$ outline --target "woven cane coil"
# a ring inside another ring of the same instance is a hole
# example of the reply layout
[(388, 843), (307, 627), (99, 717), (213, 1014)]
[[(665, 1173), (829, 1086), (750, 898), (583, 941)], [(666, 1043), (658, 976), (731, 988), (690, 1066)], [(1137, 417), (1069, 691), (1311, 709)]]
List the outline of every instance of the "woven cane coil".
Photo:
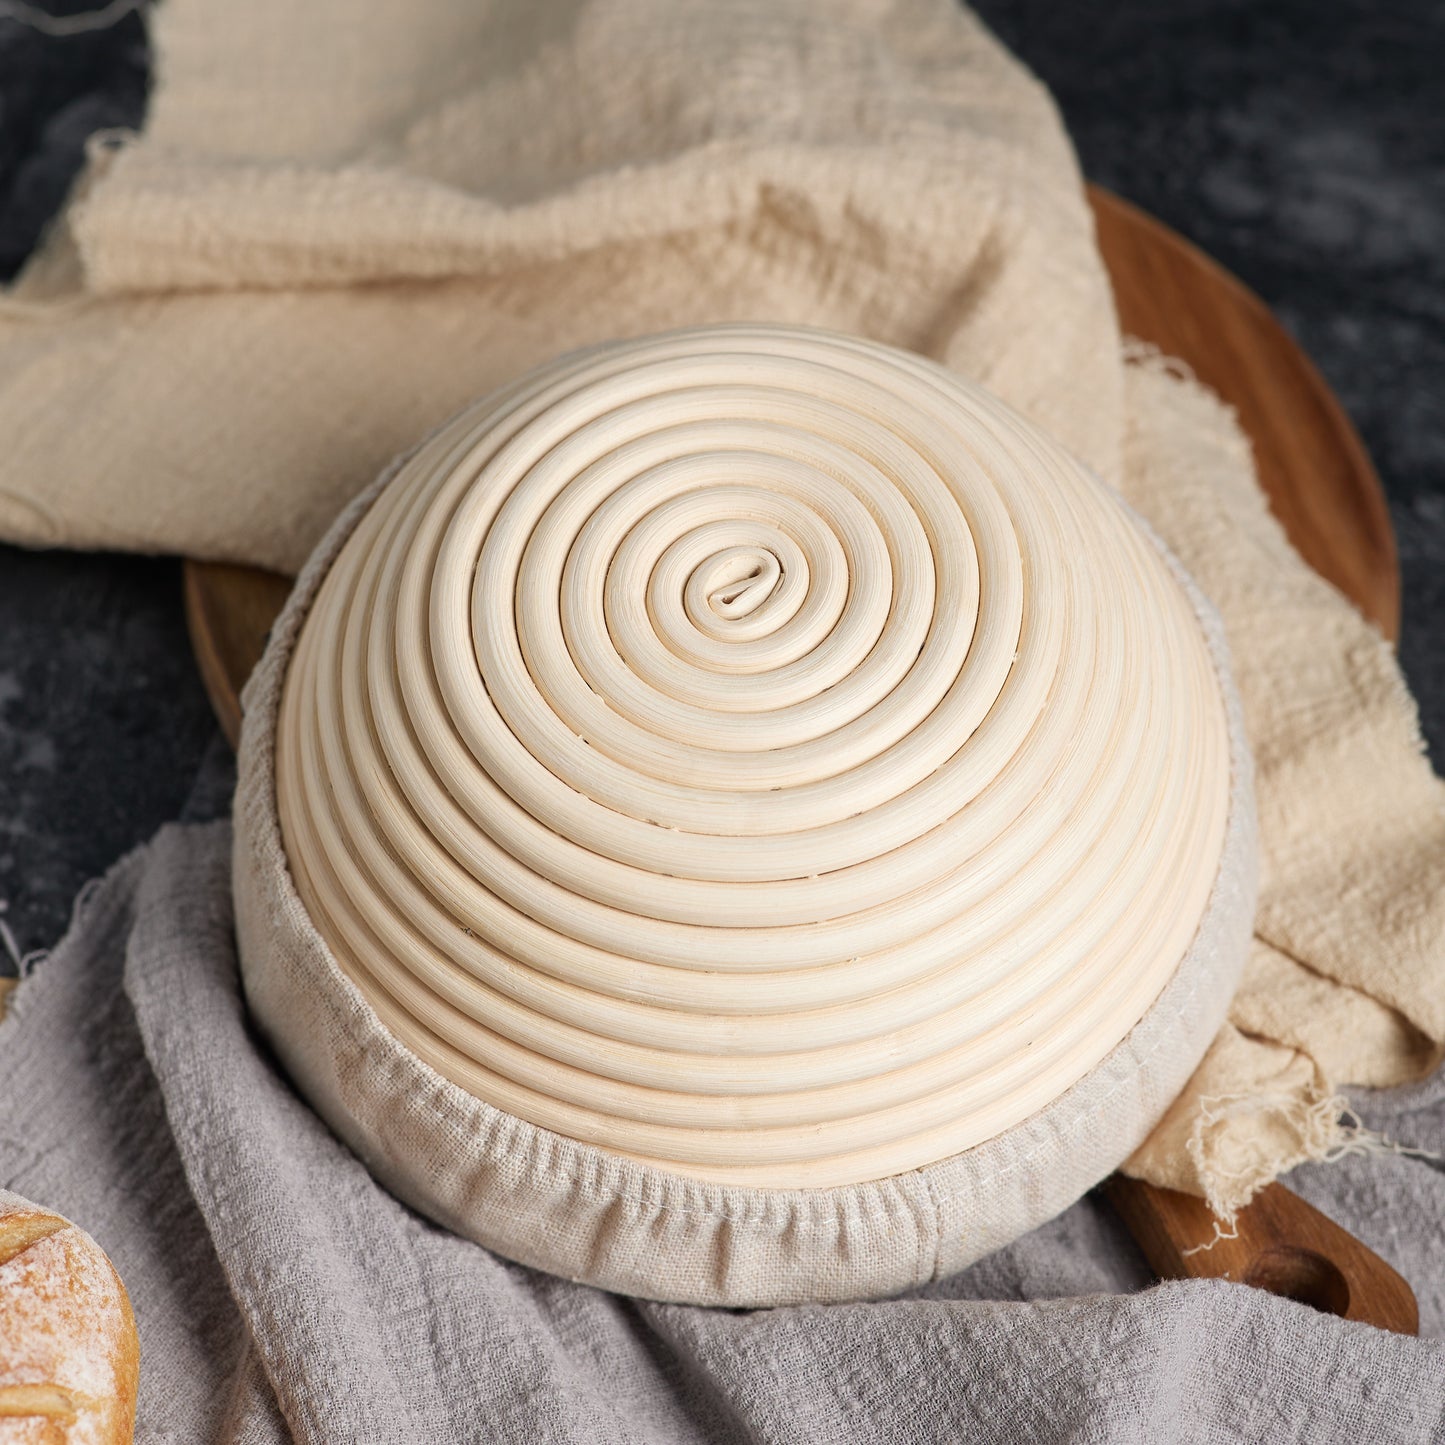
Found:
[(298, 894), (336, 960), (398, 1041), (465, 1091), (536, 1126), (703, 1181), (772, 1187), (840, 1186), (920, 1168), (1000, 1134), (1058, 1096), (1105, 1056), (1141, 1018), (1191, 946), (1218, 870), (1230, 797), (1229, 741), (1219, 679), (1194, 610), (1157, 544), (1102, 482), (991, 395), (908, 353), (824, 332), (751, 326), (702, 328), (606, 346), (555, 361), (453, 419), (406, 460), (350, 536), (323, 581), (288, 668), (277, 736), (277, 807)]

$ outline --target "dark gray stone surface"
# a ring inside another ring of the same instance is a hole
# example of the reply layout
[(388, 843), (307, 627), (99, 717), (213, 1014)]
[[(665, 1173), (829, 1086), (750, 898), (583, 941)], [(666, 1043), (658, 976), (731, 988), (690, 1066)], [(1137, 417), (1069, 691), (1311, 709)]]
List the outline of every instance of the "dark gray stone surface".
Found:
[[(1055, 91), (1089, 173), (1194, 239), (1257, 289), (1314, 356), (1360, 426), (1385, 480), (1400, 543), (1405, 589), (1404, 661), (1437, 763), (1445, 757), (1445, 126), (1441, 74), (1445, 51), (1445, 0), (1337, 0), (1327, 8), (1307, 0), (979, 0), (979, 12)], [(0, 916), (21, 952), (56, 940), (79, 885), (186, 806), (191, 782), (216, 734), (187, 652), (175, 562), (0, 550), (0, 898), (9, 906)], [(12, 273), (63, 194), (88, 131), (139, 119), (146, 85), (142, 26), (135, 16), (105, 34), (53, 41), (0, 19), (0, 274)], [(213, 753), (205, 792), (189, 805), (201, 817), (223, 804), (226, 778)], [(67, 0), (53, 9), (79, 11), (85, 0)]]
[[(135, 128), (142, 121), (149, 82), (149, 63), (144, 25), (139, 13), (131, 13), (104, 29), (58, 37), (48, 36), (12, 17), (0, 18), (0, 279), (12, 276), (32, 249), (44, 225), (58, 209), (83, 158), (84, 144), (92, 134), (114, 128)], [(62, 19), (95, 13), (95, 0), (49, 0), (38, 7)]]
[(178, 563), (153, 559), (30, 553), (0, 550), (0, 896), (11, 939), (0, 928), (0, 972), (16, 962), (12, 954), (55, 942), (64, 929), (77, 888), (184, 808), (206, 744), (217, 730), (191, 659), (181, 607)]
[(979, 0), (974, 8), (1054, 91), (1089, 177), (1136, 201), (1216, 257), (1264, 298), (1319, 366), (1359, 428), (1385, 483), (1399, 545), (1403, 589), (1402, 665), (1417, 697), (1436, 767), (1445, 766), (1445, 3), (1435, 0), (1225, 0), (1086, 0)]

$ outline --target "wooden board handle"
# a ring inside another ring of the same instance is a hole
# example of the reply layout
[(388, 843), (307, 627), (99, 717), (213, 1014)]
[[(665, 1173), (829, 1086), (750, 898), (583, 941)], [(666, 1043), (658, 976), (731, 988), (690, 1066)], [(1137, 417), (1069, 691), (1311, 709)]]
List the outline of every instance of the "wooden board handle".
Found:
[(1235, 1234), (1215, 1240), (1215, 1217), (1202, 1199), (1115, 1174), (1105, 1185), (1105, 1194), (1142, 1249), (1152, 1269), (1161, 1279), (1224, 1278), (1293, 1299), (1326, 1313), (1408, 1335), (1418, 1331), (1418, 1307), (1411, 1288), (1395, 1270), (1360, 1241), (1280, 1183), (1268, 1185), (1239, 1213)]

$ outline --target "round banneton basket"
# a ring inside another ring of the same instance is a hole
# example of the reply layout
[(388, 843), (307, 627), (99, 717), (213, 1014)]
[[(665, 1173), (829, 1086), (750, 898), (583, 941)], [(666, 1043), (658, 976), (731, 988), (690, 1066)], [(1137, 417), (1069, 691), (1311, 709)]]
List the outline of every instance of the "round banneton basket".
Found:
[(1256, 864), (1248, 759), (1217, 617), (1157, 539), (1099, 479), (991, 395), (910, 353), (798, 327), (695, 328), (567, 355), (474, 405), (400, 460), (336, 522), (303, 573), (247, 690), (237, 806), (236, 893), (243, 976), (251, 1009), (303, 1093), (391, 1190), (446, 1225), (522, 1263), (644, 1297), (736, 1306), (880, 1296), (953, 1272), (1058, 1212), (1132, 1153), (1184, 1083), (1222, 1020), (1252, 932)]

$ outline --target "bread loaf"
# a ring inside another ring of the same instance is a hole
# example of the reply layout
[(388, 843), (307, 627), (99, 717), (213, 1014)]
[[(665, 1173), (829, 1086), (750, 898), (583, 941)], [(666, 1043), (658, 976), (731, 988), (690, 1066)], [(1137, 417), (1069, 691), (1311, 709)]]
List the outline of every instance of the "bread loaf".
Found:
[(0, 1445), (112, 1445), (133, 1440), (139, 1352), (134, 1320), (125, 1288), (106, 1254), (88, 1234), (62, 1218), (0, 1191)]

